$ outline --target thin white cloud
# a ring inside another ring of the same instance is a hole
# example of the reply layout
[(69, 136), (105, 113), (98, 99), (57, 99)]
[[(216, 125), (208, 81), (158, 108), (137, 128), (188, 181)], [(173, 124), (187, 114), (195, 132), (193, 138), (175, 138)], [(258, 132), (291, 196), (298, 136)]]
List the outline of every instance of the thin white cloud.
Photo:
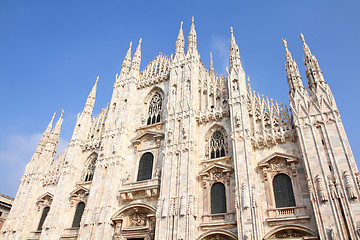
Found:
[(229, 40), (222, 36), (212, 35), (211, 38), (210, 46), (213, 54), (214, 68), (217, 69), (218, 73), (226, 74), (225, 73), (227, 72), (225, 70), (228, 65), (229, 57), (228, 59)]
[[(0, 153), (0, 192), (7, 195), (14, 197), (17, 191), (20, 181), (25, 169), (26, 164), (28, 163), (35, 151), (38, 143), (41, 137), (42, 133), (36, 133), (31, 135), (21, 134), (12, 134), (4, 138), (7, 140), (1, 144)], [(59, 142), (58, 153), (60, 153), (66, 148), (68, 141), (60, 137)]]

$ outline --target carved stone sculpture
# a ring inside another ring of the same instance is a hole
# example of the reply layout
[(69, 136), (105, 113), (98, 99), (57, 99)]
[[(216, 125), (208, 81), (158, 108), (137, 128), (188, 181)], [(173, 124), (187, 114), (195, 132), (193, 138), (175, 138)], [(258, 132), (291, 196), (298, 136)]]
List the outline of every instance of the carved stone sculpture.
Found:
[(350, 177), (350, 174), (346, 171), (344, 171), (343, 175), (344, 177), (345, 185), (348, 195), (348, 197), (352, 200), (356, 199), (357, 197), (357, 196), (354, 190), (354, 186), (352, 181)]
[(243, 209), (248, 209), (250, 206), (250, 201), (248, 188), (246, 183), (243, 183), (242, 186), (241, 190), (242, 194), (241, 195), (242, 199), (242, 203)]
[(321, 176), (317, 175), (316, 177), (317, 187), (318, 193), (320, 197), (320, 201), (322, 202), (326, 202), (328, 201), (328, 197), (326, 192), (326, 188), (325, 190), (323, 180)]

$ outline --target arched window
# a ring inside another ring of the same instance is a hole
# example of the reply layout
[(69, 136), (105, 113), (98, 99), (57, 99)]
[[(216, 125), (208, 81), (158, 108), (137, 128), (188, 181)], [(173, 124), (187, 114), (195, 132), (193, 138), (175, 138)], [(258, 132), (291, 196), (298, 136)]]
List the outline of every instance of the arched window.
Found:
[(144, 153), (141, 158), (139, 164), (138, 172), (137, 181), (140, 181), (149, 179), (153, 178), (152, 177), (153, 159), (154, 157), (152, 153), (148, 152), (146, 153)]
[(209, 142), (210, 146), (209, 145), (210, 155), (211, 159), (222, 157), (226, 156), (225, 155), (225, 141), (224, 136), (221, 131), (217, 130), (212, 135)]
[(45, 220), (47, 216), (50, 209), (50, 207), (45, 207), (43, 210), (40, 220), (37, 230), (37, 231), (41, 231)]
[(79, 202), (76, 208), (76, 209), (72, 225), (72, 228), (76, 228), (80, 227), (80, 224), (83, 213), (84, 212), (85, 204), (84, 202)]
[(148, 114), (147, 125), (149, 125), (160, 122), (161, 118), (162, 108), (162, 99), (160, 95), (161, 94), (155, 94), (152, 98), (150, 102), (149, 107)]
[(289, 176), (285, 174), (279, 174), (274, 177), (273, 182), (273, 188), (275, 199), (276, 204), (276, 208), (291, 207), (295, 206), (295, 200), (291, 180)]
[(223, 183), (218, 182), (214, 184), (213, 184), (211, 188), (211, 214), (224, 213), (226, 213), (226, 200), (225, 187)]
[(86, 170), (85, 169), (85, 174), (83, 176), (83, 181), (87, 182), (88, 181), (92, 181), (94, 175), (96, 160), (97, 162), (97, 155), (95, 154), (93, 154), (89, 157), (92, 158), (88, 160), (88, 164)]

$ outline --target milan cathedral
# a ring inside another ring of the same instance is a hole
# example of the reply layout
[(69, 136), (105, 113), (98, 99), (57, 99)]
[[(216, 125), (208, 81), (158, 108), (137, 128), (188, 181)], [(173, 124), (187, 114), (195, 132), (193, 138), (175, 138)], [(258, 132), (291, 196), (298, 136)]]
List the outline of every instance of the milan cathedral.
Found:
[(186, 44), (181, 23), (175, 46), (175, 52), (170, 56), (160, 53), (141, 72), (141, 38), (132, 57), (132, 42), (123, 61), (120, 73), (116, 76), (110, 103), (97, 115), (93, 115), (98, 78), (88, 96), (83, 111), (79, 113), (72, 137), (66, 149), (55, 158), (62, 122), (62, 112), (53, 128), (54, 115), (42, 136), (35, 153), (27, 165), (12, 208), (0, 234), (0, 239), (50, 239), (179, 240), (210, 240), (311, 239), (334, 240), (360, 239), (360, 176), (333, 94), (324, 78), (318, 62), (301, 34), (304, 62), (308, 84), (306, 89), (302, 77), (284, 39), (285, 67), (289, 89), (290, 108), (253, 90), (242, 66), (239, 50), (232, 27), (230, 36), (229, 65), (224, 76), (215, 73), (211, 54), (209, 69), (202, 63), (197, 47), (197, 35), (193, 18)]

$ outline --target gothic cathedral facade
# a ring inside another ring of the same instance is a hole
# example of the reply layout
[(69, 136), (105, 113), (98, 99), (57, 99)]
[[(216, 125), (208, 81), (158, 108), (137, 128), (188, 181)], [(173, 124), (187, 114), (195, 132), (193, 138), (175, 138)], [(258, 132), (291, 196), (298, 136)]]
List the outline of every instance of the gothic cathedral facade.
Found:
[(131, 44), (115, 81), (111, 101), (97, 116), (93, 114), (98, 78), (90, 93), (83, 110), (78, 116), (74, 132), (67, 148), (55, 158), (62, 121), (62, 114), (53, 129), (53, 118), (42, 136), (35, 153), (27, 165), (10, 214), (1, 231), (0, 239), (45, 239), (185, 240), (318, 239), (360, 239), (360, 176), (332, 93), (315, 58), (301, 34), (308, 89), (305, 88), (296, 63), (293, 59), (284, 39), (287, 79), (289, 90), (290, 109), (274, 100), (253, 92), (241, 63), (238, 46), (231, 28), (229, 59), (226, 77), (215, 74), (212, 59), (208, 70), (202, 63), (197, 48), (197, 37), (193, 19), (186, 47), (181, 23), (174, 54), (169, 56), (160, 53), (140, 73), (141, 53), (141, 38), (132, 59)]

